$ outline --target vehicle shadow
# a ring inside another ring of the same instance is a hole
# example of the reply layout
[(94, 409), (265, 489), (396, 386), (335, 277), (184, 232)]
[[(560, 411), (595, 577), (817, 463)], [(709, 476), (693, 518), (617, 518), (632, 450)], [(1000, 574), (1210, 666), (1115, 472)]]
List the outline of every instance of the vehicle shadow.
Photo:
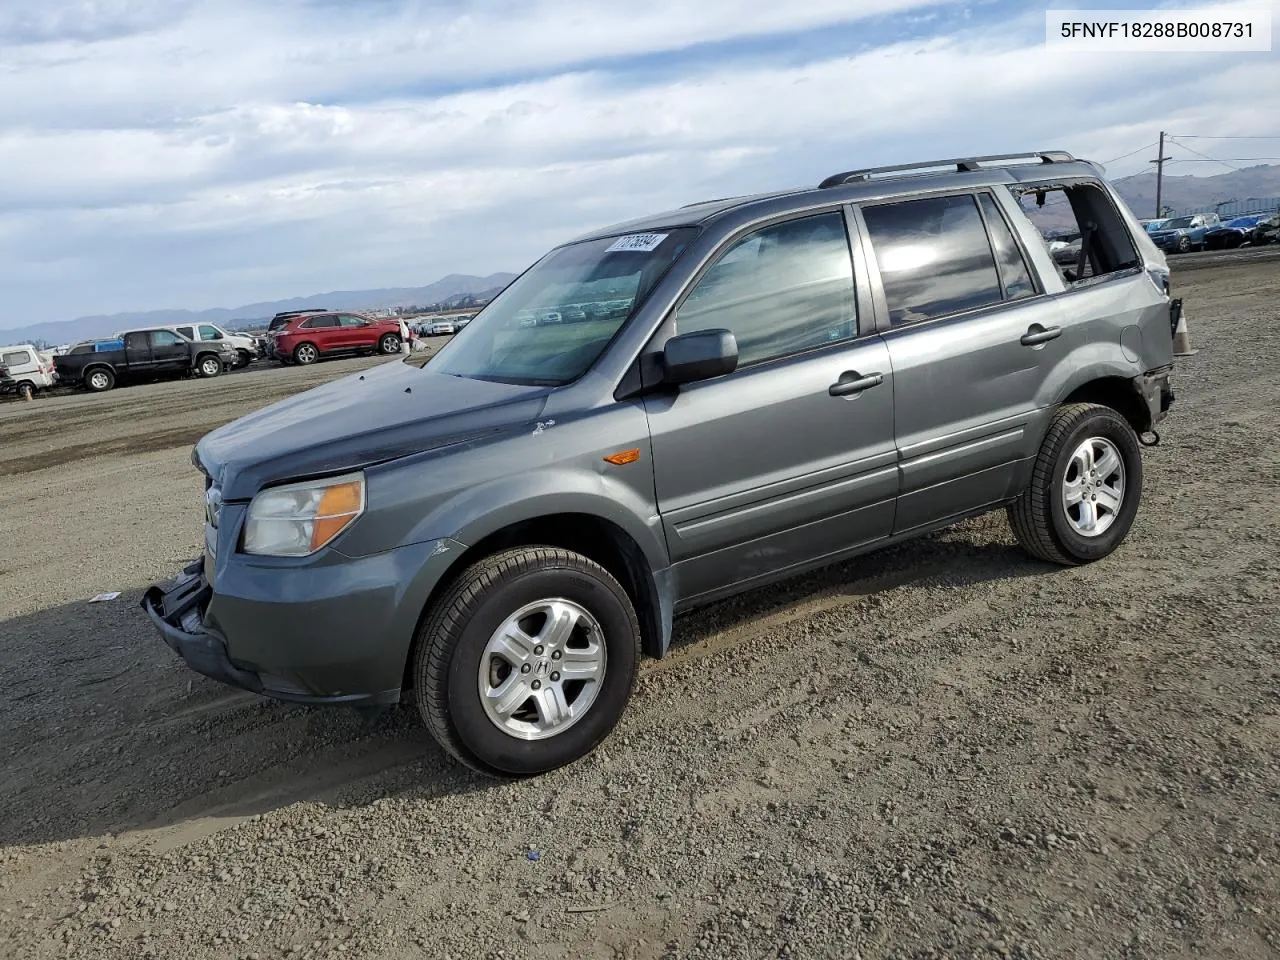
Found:
[(302, 801), (355, 807), (404, 790), (423, 796), (465, 793), (498, 785), (450, 760), (433, 741), (411, 708), (401, 707), (370, 719), (354, 710), (284, 704), (219, 684), (191, 672), (160, 640), (138, 606), (140, 589), (103, 603), (70, 603), (0, 622), (0, 647), (6, 661), (0, 680), (0, 754), (5, 774), (0, 780), (0, 847), (137, 833), (164, 840), (165, 833), (199, 831), (201, 822), (215, 827)]
[(962, 588), (989, 581), (1048, 576), (1064, 568), (1032, 558), (1017, 546), (1006, 524), (1003, 511), (995, 511), (942, 530), (837, 563), (695, 609), (675, 619), (671, 648), (673, 652), (696, 644), (713, 635), (733, 630), (766, 617), (780, 615), (824, 598), (871, 596), (909, 585), (931, 582), (943, 587)]
[[(402, 793), (422, 799), (500, 788), (503, 782), (477, 775), (445, 756), (407, 705), (370, 719), (352, 710), (284, 704), (227, 687), (193, 673), (160, 641), (138, 607), (139, 590), (105, 603), (73, 602), (0, 623), (0, 646), (7, 664), (0, 678), (0, 753), (6, 774), (0, 781), (0, 847), (126, 834), (176, 844), (232, 822), (303, 801), (351, 808)], [(831, 598), (867, 596), (925, 582), (957, 588), (993, 580), (1049, 575), (1058, 568), (1029, 559), (1013, 545), (1001, 517), (989, 517), (835, 565), (696, 610), (676, 620), (673, 652), (766, 618)]]

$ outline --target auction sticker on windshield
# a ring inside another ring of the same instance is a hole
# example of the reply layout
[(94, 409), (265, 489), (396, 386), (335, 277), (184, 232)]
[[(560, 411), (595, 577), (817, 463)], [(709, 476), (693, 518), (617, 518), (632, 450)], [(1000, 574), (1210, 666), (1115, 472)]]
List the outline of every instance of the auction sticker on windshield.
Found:
[(629, 235), (618, 238), (605, 252), (640, 252), (647, 253), (656, 250), (666, 238), (667, 234), (646, 233)]

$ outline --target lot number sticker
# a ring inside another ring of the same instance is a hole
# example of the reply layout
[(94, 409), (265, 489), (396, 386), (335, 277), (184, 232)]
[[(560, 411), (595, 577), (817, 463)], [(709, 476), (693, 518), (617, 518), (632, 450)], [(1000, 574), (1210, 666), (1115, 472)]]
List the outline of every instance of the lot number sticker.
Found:
[(605, 252), (639, 252), (648, 253), (656, 249), (666, 238), (668, 234), (655, 234), (649, 233), (629, 235), (618, 238)]

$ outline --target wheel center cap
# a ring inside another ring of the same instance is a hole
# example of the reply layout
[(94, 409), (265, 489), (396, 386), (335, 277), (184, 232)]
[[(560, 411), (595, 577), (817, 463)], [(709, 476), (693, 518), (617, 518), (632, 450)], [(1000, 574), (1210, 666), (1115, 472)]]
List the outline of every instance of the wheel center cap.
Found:
[(534, 674), (538, 677), (544, 677), (549, 673), (550, 667), (548, 661), (544, 659), (539, 659), (534, 666)]

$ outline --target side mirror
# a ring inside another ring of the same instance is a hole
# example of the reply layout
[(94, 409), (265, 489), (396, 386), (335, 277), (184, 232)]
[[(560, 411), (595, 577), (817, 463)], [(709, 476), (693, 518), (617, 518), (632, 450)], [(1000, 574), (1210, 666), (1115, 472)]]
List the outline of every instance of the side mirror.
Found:
[(705, 380), (731, 373), (736, 369), (738, 362), (738, 350), (735, 336), (731, 331), (724, 329), (711, 329), (675, 336), (666, 342), (663, 353), (664, 384), (675, 385)]

